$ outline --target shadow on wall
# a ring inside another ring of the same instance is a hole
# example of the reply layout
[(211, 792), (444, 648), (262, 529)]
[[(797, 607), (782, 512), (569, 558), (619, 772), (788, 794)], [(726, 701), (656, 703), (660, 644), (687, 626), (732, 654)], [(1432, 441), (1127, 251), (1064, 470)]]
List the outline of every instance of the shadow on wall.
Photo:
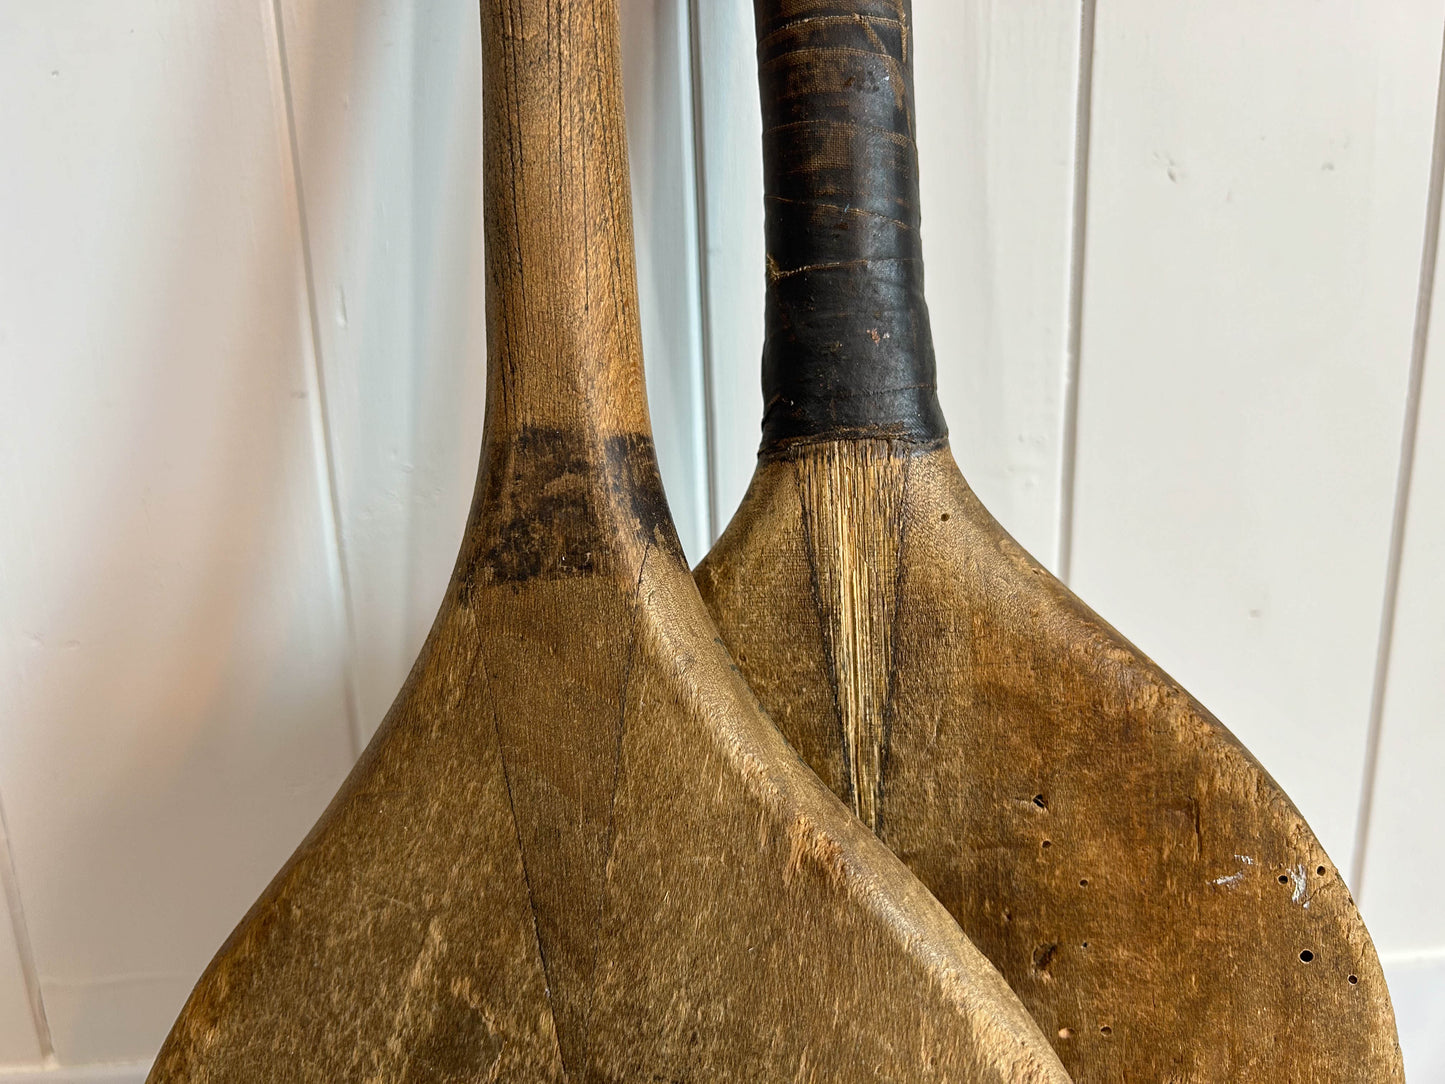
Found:
[[(12, 708), (0, 771), (20, 885), (56, 1053), (65, 1064), (150, 1056), (203, 964), (328, 800), (351, 761), (343, 708), (341, 622), (331, 571), (296, 223), (267, 41), (255, 12), (195, 10), (133, 39), (111, 26), (103, 75), (118, 86), (114, 102), (61, 102), (82, 116), (58, 118), (94, 136), (41, 208), (72, 216), (68, 250), (37, 259), (76, 314), (36, 344), (19, 439), (29, 445), (18, 475), (44, 487), (13, 495), (31, 534), (12, 584), (29, 651), (10, 655)], [(152, 71), (157, 29), (182, 35), (185, 48), (164, 45), (165, 72)]]
[(425, 4), (289, 4), (285, 29), (316, 314), (315, 329), (322, 365), (336, 492), (355, 630), (358, 731), (364, 741), (388, 709), (432, 622), (459, 546), (479, 455), (485, 390), (485, 320), (480, 178), (480, 49), (477, 4), (436, 0)]

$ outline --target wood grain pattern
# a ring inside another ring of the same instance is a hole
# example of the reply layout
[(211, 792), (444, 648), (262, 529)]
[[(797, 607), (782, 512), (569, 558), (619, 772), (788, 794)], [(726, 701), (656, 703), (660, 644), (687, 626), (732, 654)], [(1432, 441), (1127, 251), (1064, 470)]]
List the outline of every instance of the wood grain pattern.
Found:
[[(282, 0), (283, 36), (296, 132), (297, 173), (305, 207), (318, 350), (325, 386), (327, 432), (354, 637), (358, 750), (379, 724), (424, 640), (453, 566), (475, 478), (485, 400), (485, 310), (473, 302), (485, 282), (478, 176), (481, 168), (478, 8), (474, 0), (404, 3), (393, 0)], [(697, 255), (690, 242), (695, 220), (686, 173), (688, 146), (685, 30), (668, 4), (628, 3), (622, 10), (624, 85), (627, 94), (644, 348), (662, 361), (647, 384), (659, 460), (686, 552), (699, 558), (711, 541), (695, 295)]]
[[(967, 487), (944, 441), (892, 439), (898, 412), (882, 397), (877, 435), (854, 434), (858, 389), (870, 389), (873, 348), (855, 329), (874, 309), (871, 290), (848, 305), (819, 289), (813, 309), (792, 299), (791, 326), (807, 326), (818, 353), (792, 370), (820, 372), (816, 386), (794, 388), (789, 406), (809, 418), (842, 418), (836, 431), (766, 441), (747, 497), (696, 576), (710, 610), (752, 688), (802, 755), (931, 889), (1002, 971), (1079, 1080), (1212, 1081), (1399, 1081), (1403, 1077), (1388, 993), (1376, 954), (1341, 876), (1284, 792), (1217, 719), (1013, 542)], [(844, 92), (821, 77), (786, 81), (791, 123), (824, 116), (837, 135), (809, 178), (820, 219), (828, 204), (859, 207), (887, 192), (909, 222), (908, 156), (874, 157), (880, 97), (895, 114), (895, 145), (906, 145), (912, 122), (891, 96), (908, 84), (905, 70), (895, 81), (858, 79)], [(875, 66), (907, 67), (908, 3), (895, 0), (757, 0), (759, 35), (771, 35), (769, 57), (785, 52), (777, 36), (793, 33), (793, 66), (829, 65), (837, 53), (898, 49)], [(786, 260), (825, 270), (843, 246), (857, 246), (852, 275), (876, 251), (840, 218), (813, 244), (801, 230), (787, 235)], [(855, 35), (821, 49), (812, 19)], [(926, 311), (895, 319), (895, 325), (926, 326)], [(889, 353), (885, 380), (908, 366)], [(917, 381), (930, 376), (926, 355), (913, 363)], [(870, 132), (855, 140), (839, 112)], [(882, 275), (896, 254), (881, 246)], [(765, 70), (762, 86), (783, 83)], [(791, 175), (810, 168), (787, 160)]]
[(660, 488), (642, 385), (614, 5), (583, 0), (493, 0), (483, 11), (489, 357), (488, 416), (477, 496), (456, 571), (427, 645), (391, 712), (330, 808), (204, 974), (158, 1059), (151, 1081), (327, 1080), (424, 1081), (858, 1080), (1061, 1082), (1068, 1078), (1018, 1001), (927, 892), (789, 751), (729, 662), (687, 573)]
[[(832, 788), (878, 822), (880, 835), (939, 898), (1011, 983), (1078, 1079), (1134, 1078), (1165, 1081), (1380, 1081), (1401, 1079), (1385, 978), (1339, 872), (1276, 783), (1210, 714), (1013, 542), (969, 491), (948, 451), (879, 441), (848, 449), (809, 445), (760, 466), (744, 504), (696, 575), (712, 615), (753, 689), (786, 735)], [(866, 456), (893, 462), (868, 474), (894, 477), (901, 524), (898, 572), (880, 588), (894, 597), (883, 709), (872, 725), (887, 734), (876, 798), (857, 795), (847, 769), (863, 752), (840, 741), (839, 692), (826, 646), (848, 612), (810, 588), (859, 558), (827, 555), (835, 571), (815, 568), (820, 550), (807, 544), (806, 520), (838, 516), (805, 480), (831, 458)]]
[(830, 681), (835, 693), (834, 710), (841, 724), (840, 745), (845, 761), (844, 796), (863, 823), (876, 831), (882, 791), (883, 756), (889, 739), (884, 727), (891, 672), (897, 577), (902, 535), (902, 472), (896, 460), (871, 454), (871, 445), (838, 442), (824, 446), (824, 454), (799, 463), (798, 480), (811, 583), (819, 612), (829, 615), (822, 628)]

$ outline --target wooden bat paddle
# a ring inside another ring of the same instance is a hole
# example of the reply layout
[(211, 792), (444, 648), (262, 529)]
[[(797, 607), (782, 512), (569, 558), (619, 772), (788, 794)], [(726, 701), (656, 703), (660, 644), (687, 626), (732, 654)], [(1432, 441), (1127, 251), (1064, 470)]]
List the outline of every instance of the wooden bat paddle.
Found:
[(490, 0), (483, 4), (486, 222), (490, 377), (482, 467), (460, 560), (428, 642), (387, 719), (322, 819), (227, 941), (196, 987), (150, 1073), (151, 1082), (574, 1082), (890, 1080), (1063, 1084), (1069, 1078), (1022, 1006), (940, 906), (789, 750), (732, 667), (686, 570), (660, 486), (646, 412), (640, 353), (614, 0)]
[(756, 0), (766, 179), (767, 299), (762, 453), (748, 495), (695, 577), (726, 642), (761, 701), (803, 757), (924, 881), (1010, 981), (1079, 1081), (1399, 1081), (1403, 1076), (1390, 1002), (1376, 954), (1339, 872), (1281, 788), (1217, 720), (1018, 546), (969, 491), (947, 447), (923, 292), (908, 0)]

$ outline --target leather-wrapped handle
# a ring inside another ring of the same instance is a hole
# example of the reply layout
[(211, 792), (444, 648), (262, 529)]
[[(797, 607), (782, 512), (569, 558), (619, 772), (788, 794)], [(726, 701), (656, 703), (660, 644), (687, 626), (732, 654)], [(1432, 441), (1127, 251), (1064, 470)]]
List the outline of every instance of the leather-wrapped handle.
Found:
[(766, 332), (762, 365), (764, 400), (763, 453), (797, 442), (864, 437), (936, 442), (948, 432), (936, 396), (936, 369), (923, 281), (912, 77), (911, 0), (755, 0), (763, 128), (767, 265)]

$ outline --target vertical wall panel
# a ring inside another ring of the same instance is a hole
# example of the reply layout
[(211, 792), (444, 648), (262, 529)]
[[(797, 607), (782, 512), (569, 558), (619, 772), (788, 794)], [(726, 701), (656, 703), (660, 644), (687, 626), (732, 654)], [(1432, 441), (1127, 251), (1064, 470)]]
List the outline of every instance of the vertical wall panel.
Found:
[(1445, 952), (1431, 957), (1410, 959), (1383, 959), (1383, 963), (1396, 1015), (1407, 1080), (1412, 1084), (1432, 1084), (1445, 1079), (1445, 1030), (1440, 1026), (1445, 1019)]
[(1076, 103), (1081, 5), (1078, 0), (1020, 4), (1011, 0), (915, 0), (917, 115), (928, 298), (938, 354), (938, 381), (954, 454), (974, 490), (1014, 537), (1047, 565), (1056, 561), (1062, 461), (1063, 410), (1068, 348)]
[(317, 406), (270, 6), (253, 0), (196, 4), (182, 0), (7, 5), (0, 40), (0, 125), (6, 140), (0, 190), (0, 554), (0, 789), (55, 1050), (63, 1064), (150, 1057), (205, 962), (325, 805), (348, 765), (338, 597), (317, 436)]
[(682, 544), (690, 561), (700, 560), (711, 543), (708, 450), (701, 325), (698, 235), (687, 0), (621, 0), (624, 76), (638, 284), (649, 404), (661, 473)]
[(764, 270), (762, 136), (752, 4), (693, 0), (696, 111), (702, 181), (702, 238), (705, 256), (704, 292), (709, 376), (709, 412), (713, 433), (711, 468), (716, 533), (720, 533), (743, 496), (754, 468), (762, 415), (760, 372), (764, 311)]
[(1177, 4), (1117, 0), (1099, 6), (1095, 55), (1078, 441), (1074, 582), (1077, 590), (1222, 718), (1291, 794), (1341, 868), (1349, 867), (1358, 804), (1427, 200), (1442, 16), (1440, 0)]
[[(477, 8), (460, 0), (278, 0), (292, 97), (288, 112), (272, 0), (4, 4), (0, 28), (0, 621), (0, 790), (60, 1067), (13, 1074), (16, 1080), (136, 1081), (197, 972), (332, 794), (350, 759), (341, 549), (352, 594), (358, 730), (375, 727), (416, 653), (455, 557), (477, 464), (484, 369)], [(1350, 859), (1403, 409), (1445, 0), (1199, 5), (1100, 4), (1077, 485), (1076, 586), (1224, 717), (1294, 795), (1342, 865)], [(924, 227), (941, 388), (959, 461), (982, 498), (1037, 556), (1053, 562), (1061, 486), (1079, 4), (914, 0)], [(687, 552), (695, 560), (743, 494), (757, 445), (763, 282), (760, 132), (751, 5), (693, 0), (698, 100), (690, 98), (686, 0), (622, 0), (626, 91), (649, 394), (664, 476)], [(1413, 1081), (1445, 1075), (1439, 822), (1445, 541), (1445, 301), (1436, 296), (1361, 903), (1386, 959)], [(11, 928), (0, 906), (0, 1064), (34, 1064), (40, 1055)], [(710, 516), (705, 409), (715, 429)], [(328, 443), (341, 523), (332, 523)], [(317, 345), (329, 410), (322, 426)]]
[(1437, 263), (1430, 333), (1422, 377), (1419, 416), (1400, 565), (1397, 599), (1361, 895), (1365, 915), (1382, 953), (1404, 956), (1433, 952), (1445, 957), (1445, 864), (1441, 859), (1440, 827), (1445, 821), (1445, 789), (1441, 778), (1445, 763), (1445, 573), (1445, 382), (1445, 278)]
[(390, 706), (432, 622), (456, 556), (474, 481), (481, 439), (485, 375), (484, 280), (480, 179), (480, 41), (476, 0), (365, 0), (282, 0), (285, 56), (290, 83), (330, 438), (355, 639), (358, 725), (362, 739), (369, 736)]
[[(1080, 7), (1067, 1), (1022, 5), (986, 0), (916, 0), (914, 7), (918, 127), (928, 291), (939, 361), (939, 384), (957, 458), (974, 487), (1009, 529), (1045, 562), (1054, 560), (1061, 457), (1062, 399), (1067, 351), (1075, 103)], [(748, 4), (698, 4), (709, 341), (717, 498), (723, 523), (738, 503), (752, 472), (761, 416), (759, 369), (763, 331), (764, 266), (761, 140), (752, 10)]]

